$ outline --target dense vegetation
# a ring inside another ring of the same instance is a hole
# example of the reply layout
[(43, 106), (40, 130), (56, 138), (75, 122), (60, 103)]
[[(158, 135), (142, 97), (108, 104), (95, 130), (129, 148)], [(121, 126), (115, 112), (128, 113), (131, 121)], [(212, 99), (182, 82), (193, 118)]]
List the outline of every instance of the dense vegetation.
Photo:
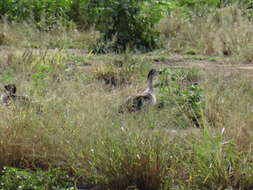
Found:
[[(158, 32), (154, 27), (160, 20), (160, 19), (174, 10), (181, 9), (181, 12), (185, 14), (189, 17), (203, 14), (204, 7), (210, 9), (213, 7), (222, 7), (238, 2), (234, 0), (223, 0), (201, 1), (187, 0), (181, 1), (177, 0), (169, 1), (163, 0), (157, 1), (141, 0), (143, 1), (133, 0), (110, 0), (106, 1), (88, 0), (47, 0), (43, 1), (25, 0), (1, 0), (0, 5), (0, 10), (1, 16), (9, 21), (30, 21), (35, 23), (40, 30), (46, 30), (58, 27), (62, 24), (69, 27), (74, 23), (81, 28), (87, 29), (94, 25), (103, 35), (97, 44), (92, 48), (97, 52), (105, 52), (111, 50), (118, 52), (129, 48), (131, 49), (136, 48), (142, 50), (150, 50), (159, 46), (159, 37)], [(249, 5), (249, 1), (238, 1), (239, 4), (244, 5)], [(112, 40), (114, 42), (108, 45)]]
[[(85, 189), (140, 190), (229, 189), (240, 189), (251, 190), (253, 186), (253, 133), (252, 100), (253, 90), (251, 70), (239, 70), (243, 63), (253, 63), (253, 29), (251, 1), (231, 0), (102, 0), (0, 0), (0, 13), (2, 17), (0, 24), (0, 93), (4, 84), (15, 83), (18, 89), (18, 94), (28, 94), (32, 102), (28, 107), (13, 105), (7, 108), (0, 104), (0, 189), (7, 190)], [(162, 71), (155, 84), (158, 101), (157, 105), (148, 110), (135, 113), (119, 113), (119, 107), (126, 97), (146, 87), (146, 75), (152, 67)], [(228, 66), (235, 63), (235, 67)]]

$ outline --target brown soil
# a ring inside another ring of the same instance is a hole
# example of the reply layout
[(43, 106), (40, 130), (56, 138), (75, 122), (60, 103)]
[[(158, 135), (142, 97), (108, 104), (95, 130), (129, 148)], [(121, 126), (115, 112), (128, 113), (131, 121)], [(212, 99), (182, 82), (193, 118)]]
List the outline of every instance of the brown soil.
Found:
[(187, 56), (177, 55), (173, 55), (169, 57), (171, 58), (154, 61), (156, 62), (155, 63), (158, 67), (162, 68), (163, 67), (173, 67), (184, 68), (196, 66), (200, 68), (204, 71), (211, 74), (221, 74), (225, 76), (230, 75), (231, 73), (235, 74), (238, 73), (253, 77), (253, 64), (244, 63), (240, 62), (236, 62), (231, 58), (223, 57), (219, 57), (214, 61), (213, 62), (212, 57), (207, 57), (207, 59), (196, 60), (194, 59), (188, 58)]

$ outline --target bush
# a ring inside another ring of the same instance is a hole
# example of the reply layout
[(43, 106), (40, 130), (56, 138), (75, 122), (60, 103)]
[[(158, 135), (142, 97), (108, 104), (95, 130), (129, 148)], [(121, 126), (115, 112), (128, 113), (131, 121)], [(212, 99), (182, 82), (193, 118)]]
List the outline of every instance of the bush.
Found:
[(46, 0), (41, 1), (21, 0), (8, 0), (6, 1), (0, 1), (0, 8), (1, 16), (5, 16), (8, 20), (13, 21), (27, 21), (31, 20), (35, 21), (38, 25), (38, 26), (45, 27), (52, 27), (57, 24), (60, 20), (66, 22), (66, 23), (70, 21), (70, 19), (67, 14), (68, 13), (71, 1), (67, 0)]
[[(103, 35), (97, 46), (92, 48), (97, 52), (105, 52), (107, 48), (108, 50), (117, 52), (125, 50), (128, 47), (143, 50), (149, 50), (157, 47), (158, 45), (159, 33), (154, 30), (154, 24), (158, 22), (162, 16), (164, 9), (159, 3), (152, 2), (152, 6), (148, 1), (126, 0), (119, 0), (101, 1), (93, 0), (81, 1), (77, 0), (73, 1), (66, 0), (55, 1), (57, 0), (35, 1), (28, 0), (16, 1), (18, 0), (12, 1), (9, 0), (4, 2), (0, 1), (0, 8), (1, 16), (5, 17), (10, 21), (19, 21), (17, 22), (30, 21), (35, 22), (38, 28), (42, 30), (47, 30), (61, 26), (72, 26), (72, 20), (81, 28), (86, 29), (94, 25)], [(151, 10), (148, 5), (155, 7), (157, 9)], [(107, 47), (106, 43), (113, 41), (114, 42)], [(147, 6), (143, 4), (147, 2)]]
[(104, 53), (106, 52), (106, 46), (102, 44), (114, 41), (108, 48), (113, 51), (119, 52), (127, 49), (127, 47), (135, 49), (144, 50), (149, 50), (157, 47), (158, 43), (159, 33), (154, 30), (154, 26), (155, 22), (149, 18), (149, 15), (143, 14), (141, 7), (142, 3), (136, 0), (114, 0), (97, 2), (96, 0), (90, 0), (87, 7), (90, 7), (89, 17), (92, 19), (97, 26), (98, 30), (104, 34), (102, 38), (98, 43), (97, 47), (95, 52)]

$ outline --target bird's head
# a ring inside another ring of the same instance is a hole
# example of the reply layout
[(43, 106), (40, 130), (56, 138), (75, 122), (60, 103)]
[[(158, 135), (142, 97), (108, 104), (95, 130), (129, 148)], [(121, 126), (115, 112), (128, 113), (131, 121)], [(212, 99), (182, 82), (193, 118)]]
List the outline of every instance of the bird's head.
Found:
[(4, 86), (4, 88), (9, 94), (14, 95), (16, 92), (16, 85), (14, 84), (8, 84)]
[(161, 74), (161, 71), (159, 71), (155, 69), (151, 69), (148, 74), (147, 80), (148, 78), (148, 80), (153, 78), (158, 75)]

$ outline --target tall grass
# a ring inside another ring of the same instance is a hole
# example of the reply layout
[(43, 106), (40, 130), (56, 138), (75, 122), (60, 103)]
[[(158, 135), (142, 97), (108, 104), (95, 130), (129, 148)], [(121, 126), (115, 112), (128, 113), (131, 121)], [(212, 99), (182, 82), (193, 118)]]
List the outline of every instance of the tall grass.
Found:
[[(126, 189), (133, 188), (142, 190), (171, 189), (251, 189), (253, 185), (252, 180), (253, 175), (252, 154), (252, 127), (251, 106), (252, 86), (248, 77), (239, 74), (236, 78), (232, 72), (230, 78), (212, 77), (206, 73), (203, 86), (205, 92), (206, 106), (203, 111), (203, 123), (201, 128), (196, 128), (190, 121), (184, 130), (179, 124), (181, 119), (174, 108), (166, 106), (162, 109), (153, 108), (146, 112), (141, 112), (133, 114), (118, 114), (118, 107), (125, 97), (145, 85), (145, 78), (142, 69), (148, 67), (150, 61), (146, 61), (147, 67), (135, 67), (131, 84), (127, 84), (116, 88), (107, 86), (96, 78), (97, 67), (104, 64), (111, 68), (113, 61), (117, 63), (122, 59), (126, 60), (126, 66), (139, 63), (139, 59), (131, 58), (126, 59), (111, 55), (101, 56), (83, 55), (76, 64), (69, 64), (69, 57), (64, 52), (44, 53), (31, 52), (23, 54), (12, 52), (13, 56), (7, 67), (2, 67), (6, 63), (7, 57), (0, 60), (2, 72), (0, 79), (1, 84), (12, 82), (18, 86), (18, 93), (27, 93), (33, 101), (41, 106), (41, 112), (36, 112), (33, 107), (26, 109), (19, 109), (0, 107), (0, 133), (1, 137), (0, 146), (0, 166), (12, 166), (29, 169), (58, 167), (67, 171), (76, 177), (79, 184), (92, 184), (101, 189)], [(117, 72), (118, 66), (114, 66)]]
[(166, 42), (165, 47), (171, 51), (177, 52), (201, 54), (208, 55), (233, 56), (242, 60), (245, 62), (253, 62), (252, 53), (252, 43), (253, 45), (252, 35), (253, 27), (252, 20), (247, 17), (247, 12), (237, 6), (229, 6), (221, 9), (217, 9), (208, 14), (201, 17), (194, 17), (191, 19), (185, 18), (177, 12), (172, 13), (169, 17), (161, 20), (159, 27), (162, 37)]
[[(92, 45), (96, 42), (100, 35), (95, 29), (91, 27), (90, 29), (83, 31), (78, 31), (75, 25), (68, 27), (62, 25), (61, 21), (58, 22), (58, 26), (49, 30), (43, 30), (39, 29), (33, 22), (23, 22), (19, 23), (15, 22), (8, 22), (5, 20), (0, 20), (0, 46), (9, 46), (21, 48), (77, 48), (88, 49), (88, 47)], [(46, 22), (41, 27), (46, 27)]]

